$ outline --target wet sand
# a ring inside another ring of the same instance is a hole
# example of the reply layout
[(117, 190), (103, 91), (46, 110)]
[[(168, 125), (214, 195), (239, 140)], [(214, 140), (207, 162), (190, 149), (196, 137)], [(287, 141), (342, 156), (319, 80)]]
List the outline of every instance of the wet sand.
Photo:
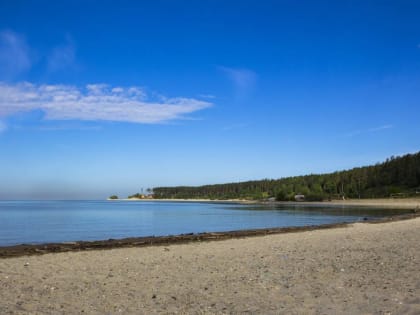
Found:
[(344, 228), (337, 228), (225, 240), (216, 242), (198, 242), (160, 246), (124, 248), (60, 253), (0, 259), (0, 314), (239, 314), (420, 314), (420, 217), (408, 220), (376, 224), (356, 223)]

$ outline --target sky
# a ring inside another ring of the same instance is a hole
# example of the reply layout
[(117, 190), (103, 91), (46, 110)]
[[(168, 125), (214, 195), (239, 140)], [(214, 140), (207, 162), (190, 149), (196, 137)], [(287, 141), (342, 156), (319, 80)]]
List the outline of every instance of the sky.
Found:
[(207, 1), (91, 1), (15, 1), (0, 1), (0, 199), (102, 199), (114, 194), (124, 197), (150, 187), (211, 184), (329, 172), (377, 163), (389, 157), (420, 151), (420, 3), (416, 1), (291, 1)]

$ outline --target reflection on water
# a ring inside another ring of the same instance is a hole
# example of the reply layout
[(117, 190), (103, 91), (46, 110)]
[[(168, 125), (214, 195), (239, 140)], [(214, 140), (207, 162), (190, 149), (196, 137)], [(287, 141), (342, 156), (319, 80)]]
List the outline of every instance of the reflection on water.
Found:
[(29, 244), (83, 240), (97, 240), (128, 237), (174, 235), (178, 234), (238, 230), (260, 228), (315, 225), (344, 222), (356, 222), (364, 219), (400, 214), (407, 211), (362, 207), (346, 207), (295, 205), (278, 205), (274, 204), (254, 205), (244, 205), (201, 203), (152, 202), (67, 201), (0, 201), (0, 246), (4, 246), (25, 243)]

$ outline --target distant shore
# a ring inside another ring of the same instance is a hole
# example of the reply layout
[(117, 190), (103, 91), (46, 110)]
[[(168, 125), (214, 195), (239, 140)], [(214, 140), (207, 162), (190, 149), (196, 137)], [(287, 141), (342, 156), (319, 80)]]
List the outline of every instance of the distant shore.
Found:
[(150, 199), (146, 198), (142, 199), (138, 198), (131, 198), (113, 199), (109, 199), (109, 198), (106, 200), (111, 201), (127, 201), (134, 202), (138, 201), (145, 202), (175, 202), (196, 203), (217, 203), (224, 204), (222, 203), (231, 204), (250, 204), (261, 203), (258, 201), (249, 200), (241, 199), (228, 199), (224, 200), (206, 199)]
[(318, 202), (275, 202), (281, 204), (291, 204), (295, 205), (297, 204), (319, 206), (323, 206), (327, 205), (336, 206), (354, 206), (377, 207), (385, 208), (412, 209), (420, 209), (420, 198), (395, 199), (389, 198), (383, 198), (379, 199), (358, 199), (338, 200)]
[(317, 202), (304, 202), (282, 201), (263, 201), (239, 199), (218, 200), (208, 199), (148, 199), (129, 198), (125, 199), (107, 199), (110, 201), (126, 201), (157, 202), (181, 202), (192, 203), (196, 202), (237, 204), (267, 204), (290, 205), (326, 206), (356, 206), (379, 207), (391, 208), (406, 209), (420, 209), (420, 198), (407, 198), (403, 199), (393, 198), (367, 199), (357, 199), (337, 200)]

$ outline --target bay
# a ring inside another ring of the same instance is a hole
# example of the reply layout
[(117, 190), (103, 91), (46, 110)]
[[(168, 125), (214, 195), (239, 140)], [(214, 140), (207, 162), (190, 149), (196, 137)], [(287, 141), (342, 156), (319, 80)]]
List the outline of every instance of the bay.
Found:
[(186, 233), (216, 232), (264, 228), (317, 225), (344, 222), (352, 222), (404, 213), (402, 210), (385, 210), (362, 207), (335, 207), (329, 206), (319, 207), (303, 205), (276, 205), (272, 204), (250, 205), (194, 202), (190, 203), (181, 202), (135, 201), (126, 202), (120, 201), (0, 201), (0, 246), (8, 246), (20, 244), (37, 244), (59, 242), (103, 240), (130, 237), (175, 235)]

